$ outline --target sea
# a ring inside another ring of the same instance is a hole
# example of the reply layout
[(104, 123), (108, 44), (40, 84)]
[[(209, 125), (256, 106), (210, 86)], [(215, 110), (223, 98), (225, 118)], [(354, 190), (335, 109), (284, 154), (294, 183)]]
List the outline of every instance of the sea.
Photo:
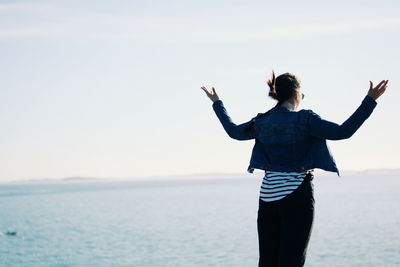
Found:
[[(259, 193), (262, 177), (262, 172), (253, 174), (213, 174), (141, 178), (137, 179), (74, 179), (0, 183), (0, 266), (126, 266), (149, 267), (249, 267), (258, 265), (257, 213)], [(344, 173), (339, 177), (334, 174), (316, 173), (313, 181), (315, 197), (315, 216), (305, 267), (381, 267), (400, 266), (400, 171), (366, 171)]]

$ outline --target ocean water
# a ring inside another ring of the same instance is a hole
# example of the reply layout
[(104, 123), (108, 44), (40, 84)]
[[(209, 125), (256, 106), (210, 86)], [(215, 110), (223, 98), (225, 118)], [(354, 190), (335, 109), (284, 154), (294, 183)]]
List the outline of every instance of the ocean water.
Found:
[[(0, 232), (17, 231), (17, 236), (0, 235), (0, 266), (80, 266), (197, 267), (219, 266), (239, 267), (258, 266), (258, 245), (256, 224), (259, 188), (262, 180), (262, 173), (243, 176), (212, 176), (133, 181), (74, 181), (7, 183), (0, 184)], [(358, 266), (362, 267), (391, 266), (400, 266), (400, 173), (365, 172), (345, 175), (339, 178), (332, 175), (316, 175), (313, 181), (315, 193), (315, 219), (305, 266), (312, 267)]]

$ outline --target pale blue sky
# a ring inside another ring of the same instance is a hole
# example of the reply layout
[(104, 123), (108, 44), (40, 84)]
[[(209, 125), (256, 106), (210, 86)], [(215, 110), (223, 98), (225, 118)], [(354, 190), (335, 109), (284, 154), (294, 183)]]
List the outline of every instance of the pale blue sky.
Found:
[(400, 98), (398, 72), (400, 65), (400, 1), (390, 1), (248, 1), (70, 1), (0, 1), (0, 132), (0, 180), (59, 178), (72, 176), (119, 177), (184, 174), (208, 172), (246, 172), (254, 140), (242, 142), (229, 139), (212, 110), (211, 102), (199, 87), (215, 87), (233, 120), (239, 124), (272, 107), (275, 102), (267, 97), (266, 79), (273, 67), (277, 73), (292, 72), (301, 78), (306, 97), (301, 108), (311, 109), (326, 119), (341, 123), (357, 108), (366, 94), (369, 80), (376, 82), (389, 78), (389, 86), (371, 117), (350, 140), (328, 142), (340, 170), (354, 170), (384, 168), (399, 168), (400, 129), (398, 107)]

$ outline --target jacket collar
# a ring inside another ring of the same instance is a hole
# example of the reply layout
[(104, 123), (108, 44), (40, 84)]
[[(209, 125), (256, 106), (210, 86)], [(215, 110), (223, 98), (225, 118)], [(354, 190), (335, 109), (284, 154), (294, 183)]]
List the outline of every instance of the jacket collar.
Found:
[(293, 111), (288, 108), (283, 106), (276, 106), (274, 107), (269, 111), (274, 112), (291, 112)]

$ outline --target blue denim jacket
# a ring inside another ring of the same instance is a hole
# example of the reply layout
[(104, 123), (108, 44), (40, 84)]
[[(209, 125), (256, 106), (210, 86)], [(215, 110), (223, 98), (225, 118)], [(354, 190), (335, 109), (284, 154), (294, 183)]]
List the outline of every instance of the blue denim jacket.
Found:
[(216, 101), (211, 105), (227, 134), (232, 138), (238, 140), (245, 140), (256, 139), (247, 171), (253, 173), (254, 169), (277, 171), (301, 171), (319, 168), (328, 171), (335, 172), (340, 176), (334, 159), (325, 140), (337, 140), (346, 139), (352, 136), (363, 123), (371, 114), (377, 104), (376, 101), (367, 95), (354, 113), (341, 125), (323, 119), (311, 110), (292, 111), (284, 107), (274, 107), (265, 113), (259, 113), (249, 121), (239, 125), (235, 125), (229, 116), (221, 100)]

